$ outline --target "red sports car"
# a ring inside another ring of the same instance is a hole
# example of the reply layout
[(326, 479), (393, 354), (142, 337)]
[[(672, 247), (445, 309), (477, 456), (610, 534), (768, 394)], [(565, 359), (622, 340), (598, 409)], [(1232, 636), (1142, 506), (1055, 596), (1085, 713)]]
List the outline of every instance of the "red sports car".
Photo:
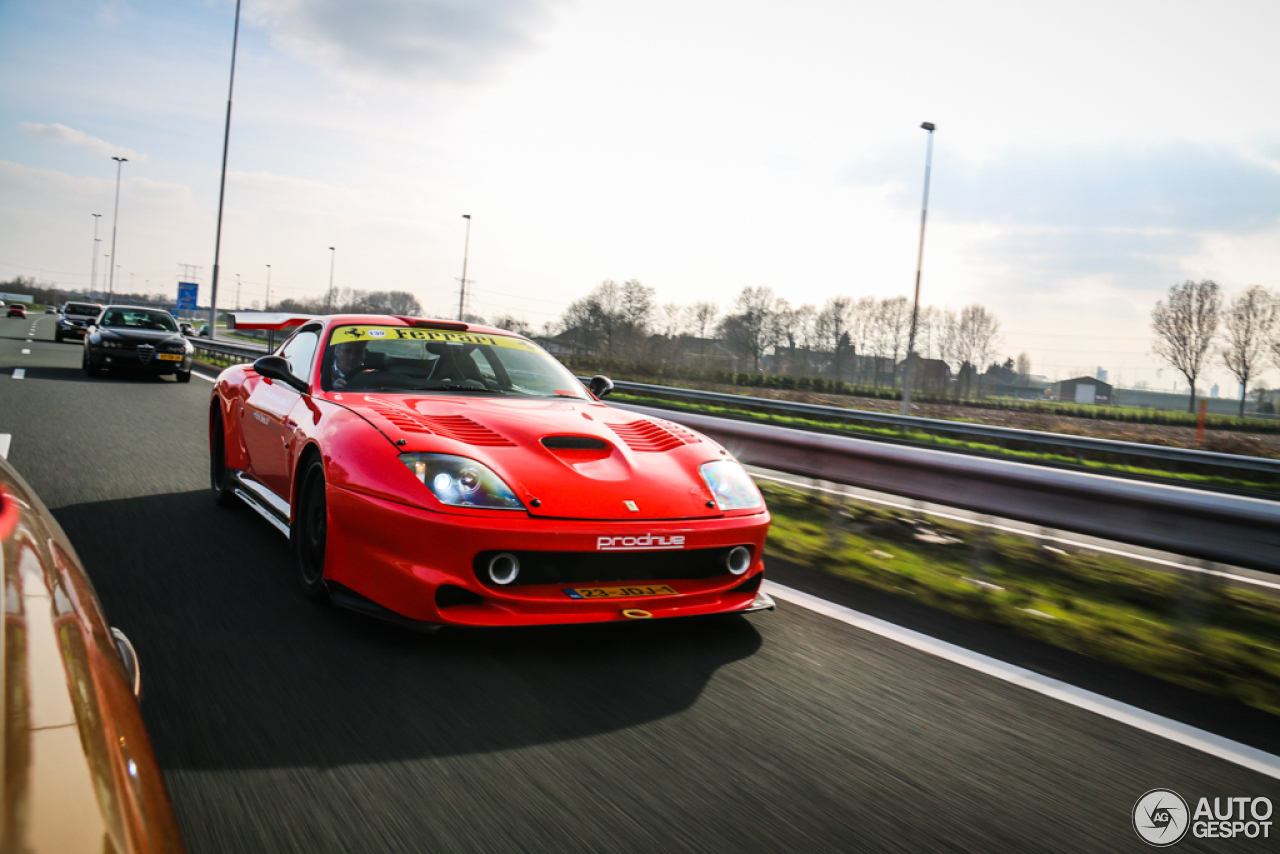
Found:
[(7, 317), (18, 317), (25, 318), (27, 315), (26, 309), (24, 305), (16, 304), (10, 304), (7, 308)]
[[(215, 385), (209, 413), (211, 477), (220, 504), (241, 499), (289, 536), (295, 573), (305, 593), (405, 624), (494, 626), (611, 621), (761, 610), (774, 605), (761, 590), (765, 539), (770, 519), (761, 495), (741, 465), (718, 443), (677, 425), (608, 406), (599, 400), (612, 386), (605, 376), (592, 379), (591, 392), (535, 343), (506, 331), (461, 323), (392, 316), (349, 315), (307, 319), (273, 355), (223, 371)], [(262, 317), (256, 324), (237, 319), (237, 328), (282, 328), (299, 320)]]

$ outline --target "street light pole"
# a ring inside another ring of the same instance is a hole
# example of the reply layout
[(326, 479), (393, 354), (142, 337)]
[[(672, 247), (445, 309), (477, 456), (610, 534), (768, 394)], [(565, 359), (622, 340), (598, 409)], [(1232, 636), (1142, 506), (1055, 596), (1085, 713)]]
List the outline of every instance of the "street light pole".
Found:
[(96, 287), (96, 260), (98, 252), (97, 245), (99, 241), (98, 234), (98, 227), (100, 220), (102, 214), (91, 214), (94, 218), (94, 240), (92, 249), (91, 282), (91, 297)]
[(336, 248), (332, 246), (328, 248), (331, 252), (331, 270), (329, 288), (326, 299), (326, 314), (331, 313), (332, 309), (332, 305), (334, 284), (334, 269), (336, 262)]
[(224, 139), (215, 242), (215, 254), (211, 284), (209, 334), (211, 339), (216, 338), (217, 293), (219, 277), (220, 245), (223, 209), (225, 193), (226, 172), (234, 81), (235, 62), (238, 39), (238, 27), (241, 2), (237, 0), (233, 33), (233, 44), (227, 107), (224, 131)]
[(468, 255), (469, 251), (469, 233), (471, 221), (471, 216), (467, 214), (462, 216), (466, 221), (466, 235), (464, 243), (464, 259), (461, 278), (458, 320), (463, 322), (467, 280), (466, 276)]
[(240, 274), (238, 272), (236, 275), (237, 285), (235, 305), (237, 312), (240, 308), (241, 282)]
[(936, 127), (934, 123), (924, 122), (920, 127), (928, 132), (928, 137), (921, 224), (911, 323), (909, 336), (906, 371), (905, 372), (901, 411), (904, 416), (909, 415), (913, 377), (917, 360), (914, 351), (918, 322), (921, 276), (931, 169), (931, 162), (933, 135)]
[(128, 159), (113, 155), (112, 159), (117, 162), (117, 180), (113, 221), (112, 246), (110, 255), (112, 265), (109, 269), (109, 302), (113, 296), (114, 275), (116, 266), (114, 262), (116, 247), (116, 241), (118, 218), (119, 196), (122, 165)]
[[(267, 277), (266, 284), (266, 299), (263, 311), (270, 312), (270, 290), (271, 268), (271, 264), (266, 264)], [(274, 353), (274, 347), (273, 336), (274, 330), (268, 330), (268, 349)]]

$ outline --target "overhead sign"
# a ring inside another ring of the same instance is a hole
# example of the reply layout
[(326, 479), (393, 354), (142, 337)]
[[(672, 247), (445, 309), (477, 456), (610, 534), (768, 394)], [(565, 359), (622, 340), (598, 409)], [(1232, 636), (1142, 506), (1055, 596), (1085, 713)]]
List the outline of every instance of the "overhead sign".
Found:
[(180, 282), (178, 285), (178, 292), (177, 309), (195, 311), (197, 307), (198, 283)]

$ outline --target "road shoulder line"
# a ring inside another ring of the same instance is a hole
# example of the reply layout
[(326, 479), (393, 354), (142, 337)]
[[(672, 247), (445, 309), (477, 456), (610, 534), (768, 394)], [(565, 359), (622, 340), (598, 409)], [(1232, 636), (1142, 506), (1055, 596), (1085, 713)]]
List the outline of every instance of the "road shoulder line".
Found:
[(1266, 752), (1069, 684), (894, 624), (766, 579), (765, 591), (774, 597), (989, 676), (1108, 718), (1276, 779), (1280, 779), (1280, 757)]

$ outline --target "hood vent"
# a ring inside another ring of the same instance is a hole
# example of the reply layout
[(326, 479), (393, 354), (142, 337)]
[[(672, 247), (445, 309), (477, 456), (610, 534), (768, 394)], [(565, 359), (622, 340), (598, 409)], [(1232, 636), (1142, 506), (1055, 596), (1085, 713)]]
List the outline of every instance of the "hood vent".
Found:
[(608, 424), (633, 451), (642, 452), (665, 452), (685, 444), (699, 443), (699, 438), (673, 424), (667, 423), (660, 424), (656, 422), (643, 419), (622, 424)]
[(371, 405), (370, 409), (404, 432), (420, 434), (436, 434), (449, 439), (470, 445), (494, 447), (514, 447), (515, 443), (489, 428), (464, 416), (426, 416), (388, 406)]
[(542, 445), (551, 450), (604, 450), (609, 447), (607, 443), (598, 438), (587, 436), (562, 435), (544, 437), (541, 441)]
[(473, 445), (495, 447), (514, 447), (515, 443), (487, 427), (464, 416), (417, 416), (419, 420), (437, 434), (453, 440)]

